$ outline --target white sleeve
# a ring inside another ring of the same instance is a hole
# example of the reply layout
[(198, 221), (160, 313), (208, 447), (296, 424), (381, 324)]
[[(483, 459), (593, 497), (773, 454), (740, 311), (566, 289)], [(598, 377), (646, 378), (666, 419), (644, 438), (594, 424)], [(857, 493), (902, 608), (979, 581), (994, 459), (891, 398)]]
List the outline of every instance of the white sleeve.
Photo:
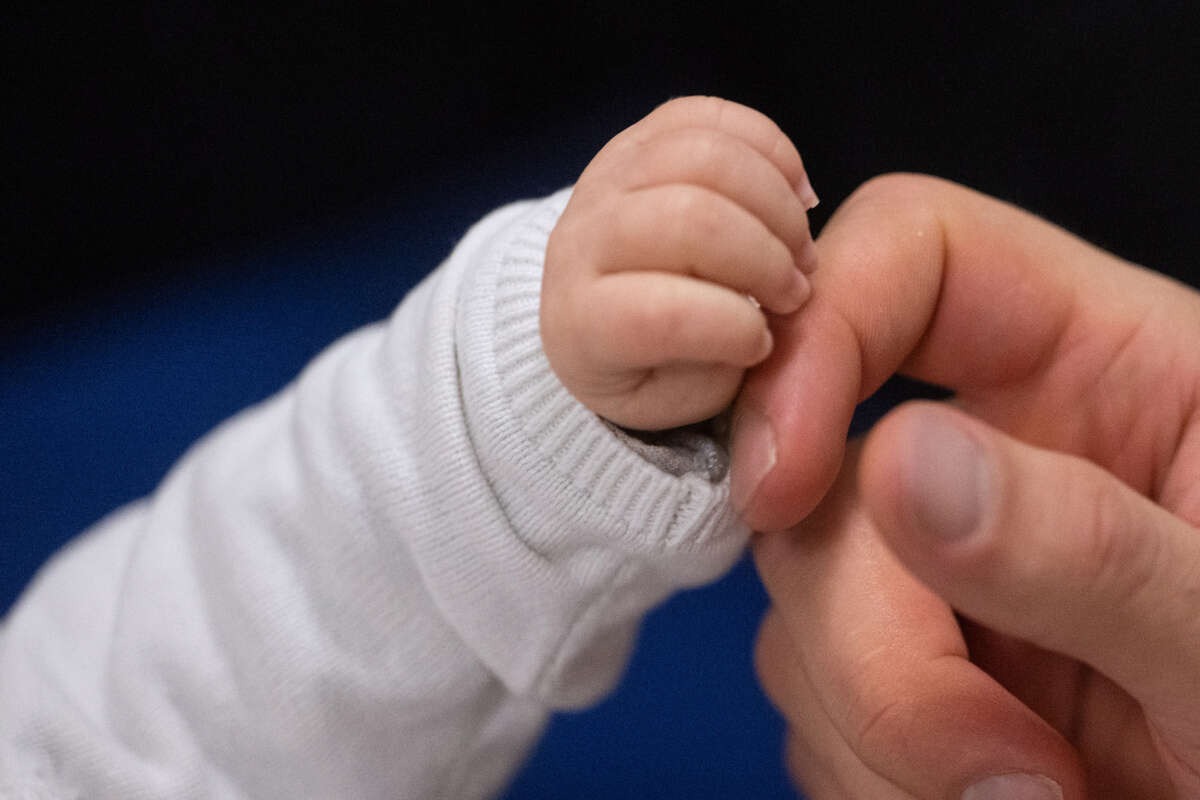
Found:
[(327, 350), (286, 391), (225, 423), (189, 451), (151, 497), (109, 516), (45, 566), (0, 629), (0, 797), (181, 798), (483, 798), (499, 792), (542, 729), (550, 710), (592, 703), (618, 680), (643, 613), (675, 589), (715, 579), (738, 558), (747, 533), (729, 508), (727, 482), (698, 470), (678, 475), (656, 465), (574, 400), (558, 383), (541, 353), (537, 322), (542, 259), (547, 237), (568, 197), (565, 191), (546, 200), (505, 207), (475, 226), (444, 264), (411, 293), (388, 322), (353, 333)]

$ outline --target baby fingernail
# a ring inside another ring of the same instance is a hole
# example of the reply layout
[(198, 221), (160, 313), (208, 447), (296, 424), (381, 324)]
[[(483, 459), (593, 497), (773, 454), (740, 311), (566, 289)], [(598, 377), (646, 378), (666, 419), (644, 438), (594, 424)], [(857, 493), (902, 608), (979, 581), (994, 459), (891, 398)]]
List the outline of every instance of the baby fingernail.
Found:
[(798, 270), (794, 270), (790, 295), (797, 309), (806, 302), (812, 293), (811, 283), (804, 273)]
[(774, 340), (769, 328), (764, 328), (763, 330), (758, 357), (755, 363), (760, 362), (768, 357), (773, 349), (774, 345)]
[(1059, 784), (1043, 776), (1024, 774), (1008, 774), (989, 777), (972, 785), (963, 792), (961, 800), (1063, 800), (1063, 792)]
[(731, 446), (731, 499), (735, 508), (744, 512), (757, 491), (761, 482), (775, 466), (777, 459), (776, 442), (772, 427), (766, 416), (754, 409), (744, 406), (736, 412), (732, 425)]
[(801, 181), (797, 184), (794, 190), (806, 210), (810, 210), (818, 205), (819, 199), (811, 185), (806, 173)]
[(818, 258), (817, 249), (814, 240), (809, 236), (804, 243), (796, 257), (796, 265), (801, 272), (810, 273), (816, 269)]

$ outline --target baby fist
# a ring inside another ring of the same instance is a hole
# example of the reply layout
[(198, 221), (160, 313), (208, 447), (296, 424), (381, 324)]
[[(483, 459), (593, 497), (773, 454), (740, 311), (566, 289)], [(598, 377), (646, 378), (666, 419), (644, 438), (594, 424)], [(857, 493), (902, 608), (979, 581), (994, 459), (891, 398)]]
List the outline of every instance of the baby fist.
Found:
[(816, 254), (805, 211), (817, 203), (796, 147), (768, 117), (742, 105), (712, 97), (691, 97), (670, 101), (611, 140), (584, 170), (547, 246), (540, 321), (544, 350), (560, 381), (588, 408), (618, 425), (643, 431), (676, 427), (712, 417), (731, 404), (745, 370), (766, 358), (773, 344), (764, 309), (781, 315), (796, 311), (811, 294), (806, 274), (815, 268)]

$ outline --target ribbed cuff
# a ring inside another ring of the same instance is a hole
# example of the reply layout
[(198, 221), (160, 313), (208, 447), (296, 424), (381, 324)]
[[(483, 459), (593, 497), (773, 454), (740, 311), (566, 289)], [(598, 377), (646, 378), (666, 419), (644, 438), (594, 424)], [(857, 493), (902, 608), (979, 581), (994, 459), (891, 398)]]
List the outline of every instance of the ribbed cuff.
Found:
[(542, 350), (539, 328), (539, 300), (547, 240), (570, 195), (566, 189), (537, 206), (513, 231), (510, 239), (496, 248), (501, 255), (495, 270), (493, 327), (494, 359), (497, 382), (530, 446), (591, 503), (623, 519), (638, 522), (628, 533), (642, 548), (694, 550), (714, 546), (739, 548), (747, 533), (728, 503), (728, 479), (710, 480), (711, 469), (676, 476), (645, 458), (646, 448), (636, 451), (608, 425), (574, 398), (557, 379)]

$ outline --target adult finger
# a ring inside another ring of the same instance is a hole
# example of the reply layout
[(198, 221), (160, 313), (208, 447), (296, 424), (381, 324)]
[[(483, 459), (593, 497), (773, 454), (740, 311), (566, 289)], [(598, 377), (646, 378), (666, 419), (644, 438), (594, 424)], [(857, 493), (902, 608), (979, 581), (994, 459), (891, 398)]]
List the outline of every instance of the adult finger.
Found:
[(881, 800), (916, 800), (913, 796), (867, 766), (847, 743), (822, 705), (812, 682), (806, 673), (800, 655), (805, 645), (793, 640), (778, 609), (770, 609), (761, 624), (755, 645), (755, 667), (764, 692), (788, 724), (784, 750), (785, 762), (793, 780), (809, 800), (840, 800), (847, 797)]
[[(1134, 267), (1021, 210), (946, 181), (921, 176), (899, 175), (875, 179), (858, 190), (833, 216), (818, 240), (820, 268), (812, 277), (814, 294), (802, 312), (773, 322), (776, 347), (770, 360), (749, 375), (734, 416), (733, 463), (734, 499), (754, 528), (781, 529), (797, 522), (814, 506), (836, 475), (854, 406), (897, 370), (954, 389), (962, 399), (994, 397), (1002, 389), (1034, 383), (1041, 374), (1055, 404), (1083, 403), (1111, 360), (1119, 355), (1148, 318), (1171, 318), (1183, 293), (1164, 279)], [(1111, 437), (1125, 421), (1081, 414), (1074, 432), (1082, 442), (1093, 432)], [(1112, 373), (1113, 386), (1105, 401), (1129, 395), (1135, 389)], [(1041, 415), (1045, 430), (1055, 430), (1049, 415)], [(1112, 409), (1133, 408), (1133, 403), (1110, 404)], [(1168, 324), (1140, 330), (1170, 330)]]
[(989, 627), (1088, 663), (1115, 681), (1140, 702), (1172, 756), (1167, 760), (1183, 796), (1200, 794), (1200, 624), (1200, 530), (1161, 508), (1086, 459), (1031, 447), (957, 410), (936, 404), (914, 402), (885, 417), (868, 440), (861, 467), (861, 490), (873, 519), (906, 566), (962, 613)]
[[(1049, 790), (1047, 797), (1081, 798), (1083, 781), (1075, 752), (1055, 730), (970, 661), (956, 619), (947, 604), (908, 573), (878, 536), (855, 493), (852, 465), (848, 464), (830, 495), (796, 531), (761, 534), (754, 541), (755, 560), (773, 604), (774, 613), (797, 646), (795, 658), (805, 678), (771, 676), (760, 655), (760, 675), (782, 709), (798, 699), (803, 710), (806, 680), (839, 741), (823, 746), (820, 755), (843, 770), (865, 769), (918, 798), (1024, 796), (979, 794), (989, 786), (1014, 792), (1020, 787)], [(797, 727), (805, 724), (801, 714), (784, 712)], [(852, 750), (852, 762), (838, 755), (838, 746)]]

